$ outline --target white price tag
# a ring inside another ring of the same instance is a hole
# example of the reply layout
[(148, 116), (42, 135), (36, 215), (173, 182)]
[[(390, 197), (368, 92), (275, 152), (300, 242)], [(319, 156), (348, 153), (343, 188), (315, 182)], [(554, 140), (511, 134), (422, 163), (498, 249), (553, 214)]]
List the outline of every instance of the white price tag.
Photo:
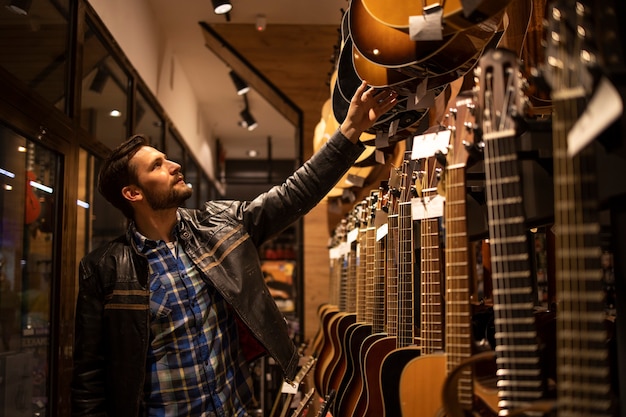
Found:
[(423, 9), (423, 15), (409, 16), (409, 33), (411, 41), (443, 40), (443, 30), (442, 26), (443, 16), (443, 9), (439, 4), (435, 4)]

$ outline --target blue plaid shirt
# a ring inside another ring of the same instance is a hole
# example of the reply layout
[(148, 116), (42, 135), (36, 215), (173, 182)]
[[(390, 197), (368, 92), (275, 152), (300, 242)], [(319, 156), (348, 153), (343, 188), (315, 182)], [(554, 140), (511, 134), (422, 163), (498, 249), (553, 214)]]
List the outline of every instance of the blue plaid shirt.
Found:
[(146, 415), (151, 417), (210, 416), (246, 416), (245, 406), (252, 398), (252, 382), (249, 371), (238, 342), (236, 321), (229, 306), (187, 256), (179, 244), (148, 240), (132, 226), (138, 249), (148, 257), (150, 272), (151, 339), (148, 354), (145, 390), (145, 403)]

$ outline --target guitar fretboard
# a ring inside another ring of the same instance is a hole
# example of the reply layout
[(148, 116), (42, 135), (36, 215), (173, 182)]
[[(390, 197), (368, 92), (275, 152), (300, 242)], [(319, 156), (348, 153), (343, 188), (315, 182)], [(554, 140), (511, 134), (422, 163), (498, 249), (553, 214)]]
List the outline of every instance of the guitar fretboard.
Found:
[(413, 175), (412, 170), (408, 168), (412, 162), (405, 162), (405, 168), (403, 171), (403, 184), (401, 192), (402, 194), (398, 209), (398, 313), (398, 324), (397, 347), (400, 348), (413, 345), (415, 337), (414, 326), (414, 290), (413, 286), (414, 278), (414, 250), (410, 194), (413, 181)]
[[(421, 285), (421, 293), (420, 297), (421, 303), (421, 336), (420, 345), (422, 356), (443, 350), (444, 346), (443, 315), (441, 285), (441, 270), (439, 236), (439, 217), (422, 218), (420, 222), (421, 246)], [(423, 197), (426, 201), (436, 194), (436, 190), (423, 190)]]
[(387, 257), (387, 263), (386, 267), (387, 273), (387, 279), (386, 288), (387, 286), (386, 301), (387, 321), (386, 330), (389, 336), (397, 337), (398, 333), (397, 325), (398, 315), (398, 272), (397, 257), (398, 235), (398, 215), (396, 213), (388, 216)]
[(534, 314), (535, 301), (530, 268), (529, 249), (522, 202), (520, 180), (515, 147), (515, 130), (505, 130), (484, 135), (485, 145), (485, 163), (491, 256), (496, 348), (499, 387), (498, 391), (500, 415), (507, 415), (512, 410), (518, 409), (540, 399), (544, 392), (537, 335)]
[(558, 96), (554, 99), (555, 111), (553, 123), (555, 195), (555, 215), (557, 258), (557, 296), (558, 300), (557, 327), (558, 350), (557, 365), (558, 416), (611, 416), (610, 374), (608, 363), (607, 334), (605, 326), (604, 295), (602, 286), (601, 249), (599, 239), (600, 228), (598, 219), (597, 188), (595, 173), (595, 160), (592, 147), (584, 148), (579, 155), (572, 157), (567, 156), (567, 135), (578, 115), (578, 106), (570, 99), (561, 100)]
[[(446, 326), (445, 345), (447, 360), (446, 366), (449, 373), (471, 356), (471, 323), (469, 295), (469, 249), (466, 222), (466, 192), (465, 165), (461, 166), (448, 166), (446, 173), (446, 200), (444, 214), (446, 230), (445, 234), (446, 274)], [(457, 393), (460, 405), (466, 408), (470, 409), (473, 402), (473, 393), (471, 369), (465, 368), (459, 378)]]

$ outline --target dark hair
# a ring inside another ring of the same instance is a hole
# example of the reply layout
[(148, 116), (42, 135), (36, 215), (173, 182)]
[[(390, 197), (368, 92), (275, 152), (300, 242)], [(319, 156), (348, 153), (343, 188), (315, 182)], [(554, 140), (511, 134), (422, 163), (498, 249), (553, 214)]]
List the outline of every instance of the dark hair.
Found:
[(128, 166), (130, 160), (140, 148), (149, 144), (149, 140), (143, 135), (138, 134), (131, 137), (114, 149), (110, 155), (105, 159), (99, 173), (98, 182), (98, 190), (105, 198), (109, 202), (118, 209), (129, 219), (133, 219), (133, 209), (129, 202), (123, 197), (122, 190), (125, 186), (136, 183), (136, 172)]

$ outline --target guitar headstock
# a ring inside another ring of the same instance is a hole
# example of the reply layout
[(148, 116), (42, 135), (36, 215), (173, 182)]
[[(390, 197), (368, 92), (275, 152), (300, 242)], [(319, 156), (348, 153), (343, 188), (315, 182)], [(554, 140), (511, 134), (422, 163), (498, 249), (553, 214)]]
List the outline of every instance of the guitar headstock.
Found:
[(389, 180), (387, 182), (387, 201), (384, 209), (388, 215), (394, 215), (398, 213), (398, 209), (397, 205), (400, 194), (400, 190), (402, 177), (402, 167), (391, 167)]
[(553, 90), (553, 95), (566, 90), (577, 89), (582, 89), (586, 96), (593, 88), (593, 77), (589, 70), (592, 66), (596, 66), (597, 61), (591, 41), (591, 33), (589, 29), (591, 14), (590, 6), (581, 1), (555, 0), (547, 10), (546, 15), (548, 22), (547, 29), (546, 62), (544, 69), (544, 76)]
[(416, 160), (411, 159), (411, 152), (407, 151), (403, 160), (401, 177), (400, 184), (400, 190), (399, 202), (402, 203), (409, 202), (413, 193), (414, 189), (413, 187), (415, 179), (415, 168)]
[(478, 106), (482, 113), (478, 116), (483, 134), (494, 132), (501, 132), (505, 130), (514, 129), (518, 126), (516, 122), (523, 114), (527, 107), (528, 101), (523, 90), (524, 81), (521, 73), (519, 59), (514, 52), (506, 49), (498, 48), (486, 52), (481, 58), (475, 72), (477, 79), (477, 86), (476, 91)]
[(471, 154), (471, 149), (476, 147), (475, 135), (478, 127), (476, 115), (477, 107), (477, 101), (474, 91), (463, 91), (458, 94), (455, 103), (455, 107), (450, 109), (451, 117), (451, 124), (450, 129), (452, 133), (446, 159), (446, 166), (466, 166)]

